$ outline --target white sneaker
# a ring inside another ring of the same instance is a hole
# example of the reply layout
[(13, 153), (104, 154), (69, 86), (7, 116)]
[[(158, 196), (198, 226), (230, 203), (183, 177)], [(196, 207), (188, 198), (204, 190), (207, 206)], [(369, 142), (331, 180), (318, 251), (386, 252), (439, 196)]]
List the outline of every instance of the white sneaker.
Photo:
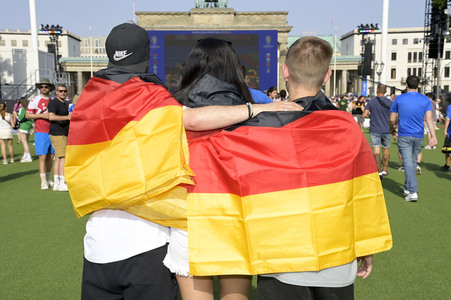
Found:
[(414, 192), (416, 193), (411, 193), (411, 194), (409, 193), (405, 198), (406, 201), (410, 202), (414, 202), (418, 201), (418, 193)]
[(20, 160), (21, 163), (32, 162), (33, 161), (31, 157), (25, 157)]
[(398, 171), (403, 172), (404, 172), (404, 167), (402, 166), (398, 168)]
[(423, 147), (425, 148), (423, 149), (433, 149), (428, 145), (427, 145)]
[(49, 187), (47, 182), (42, 182), (41, 185), (41, 190), (47, 190)]
[(57, 183), (53, 185), (53, 191), (59, 191), (59, 184)]
[(64, 182), (63, 182), (58, 185), (59, 187), (58, 191), (68, 191), (68, 188), (66, 183)]
[(50, 180), (48, 180), (48, 186), (53, 187), (54, 186), (54, 182)]
[(3, 160), (3, 165), (7, 165), (8, 163), (8, 161), (7, 160)]
[(11, 158), (10, 163), (14, 163), (15, 162), (13, 158), (12, 160)]

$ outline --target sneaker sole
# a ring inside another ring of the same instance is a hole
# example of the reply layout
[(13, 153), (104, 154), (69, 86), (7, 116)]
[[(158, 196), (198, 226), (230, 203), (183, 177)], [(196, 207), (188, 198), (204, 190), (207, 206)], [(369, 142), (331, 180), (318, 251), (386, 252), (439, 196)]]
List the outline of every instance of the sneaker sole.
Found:
[(409, 202), (417, 202), (418, 200), (418, 198), (413, 198), (409, 199), (405, 198), (406, 201)]

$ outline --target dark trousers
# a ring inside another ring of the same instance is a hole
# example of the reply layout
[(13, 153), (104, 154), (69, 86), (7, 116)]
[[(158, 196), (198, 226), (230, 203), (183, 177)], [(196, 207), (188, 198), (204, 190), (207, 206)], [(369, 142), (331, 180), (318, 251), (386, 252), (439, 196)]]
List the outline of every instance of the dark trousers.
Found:
[(174, 275), (164, 266), (162, 262), (167, 252), (167, 245), (147, 252), (146, 252), (124, 260), (112, 263), (100, 264), (90, 262), (85, 259), (83, 268), (82, 289), (81, 300), (100, 300), (104, 299), (113, 300), (126, 299), (137, 300), (144, 299), (149, 300), (153, 299), (158, 300), (176, 300), (178, 296), (178, 286)]
[(284, 283), (272, 277), (268, 277), (258, 276), (257, 292), (258, 296), (258, 300), (335, 300), (354, 300), (354, 288), (353, 284), (345, 287), (336, 288), (316, 287), (309, 287), (293, 285)]

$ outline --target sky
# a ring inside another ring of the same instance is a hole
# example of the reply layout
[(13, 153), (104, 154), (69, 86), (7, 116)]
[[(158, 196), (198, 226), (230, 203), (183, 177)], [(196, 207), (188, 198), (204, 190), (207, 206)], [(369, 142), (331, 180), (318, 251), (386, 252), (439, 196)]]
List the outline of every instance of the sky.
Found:
[[(288, 11), (288, 25), (293, 26), (290, 36), (315, 35), (332, 35), (336, 31), (338, 37), (355, 29), (361, 24), (377, 23), (381, 26), (383, 0), (322, 0), (318, 1), (304, 0), (228, 0), (228, 7), (238, 11)], [(194, 7), (195, 0), (78, 0), (72, 1), (62, 0), (58, 1), (42, 0), (35, 0), (37, 25), (39, 30), (41, 24), (58, 24), (67, 30), (78, 36), (90, 36), (90, 27), (92, 27), (92, 36), (106, 36), (115, 25), (133, 20), (133, 2), (135, 2), (135, 11), (188, 11)], [(389, 28), (412, 27), (424, 27), (425, 0), (389, 0)], [(13, 30), (30, 30), (29, 0), (2, 0), (0, 12), (0, 30), (8, 29)]]

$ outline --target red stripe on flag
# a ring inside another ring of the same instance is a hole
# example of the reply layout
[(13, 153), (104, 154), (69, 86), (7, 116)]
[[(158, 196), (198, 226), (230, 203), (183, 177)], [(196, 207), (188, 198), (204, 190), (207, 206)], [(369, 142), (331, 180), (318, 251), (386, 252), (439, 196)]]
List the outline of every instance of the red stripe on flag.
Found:
[(144, 82), (138, 77), (131, 79), (122, 85), (118, 83), (108, 80), (94, 77), (88, 83), (84, 89), (72, 115), (68, 139), (68, 145), (78, 145), (98, 143), (112, 140), (121, 129), (131, 121), (138, 121), (151, 110), (170, 105), (180, 105), (163, 86), (148, 82)]
[(190, 164), (195, 174), (195, 186), (188, 186), (188, 193), (229, 193), (242, 196), (316, 186), (345, 181), (364, 175), (373, 173), (377, 171), (370, 147), (365, 137), (350, 114), (345, 112), (331, 111), (316, 111), (281, 128), (259, 127), (241, 127), (231, 132), (223, 131), (207, 138), (194, 139), (190, 141)]

